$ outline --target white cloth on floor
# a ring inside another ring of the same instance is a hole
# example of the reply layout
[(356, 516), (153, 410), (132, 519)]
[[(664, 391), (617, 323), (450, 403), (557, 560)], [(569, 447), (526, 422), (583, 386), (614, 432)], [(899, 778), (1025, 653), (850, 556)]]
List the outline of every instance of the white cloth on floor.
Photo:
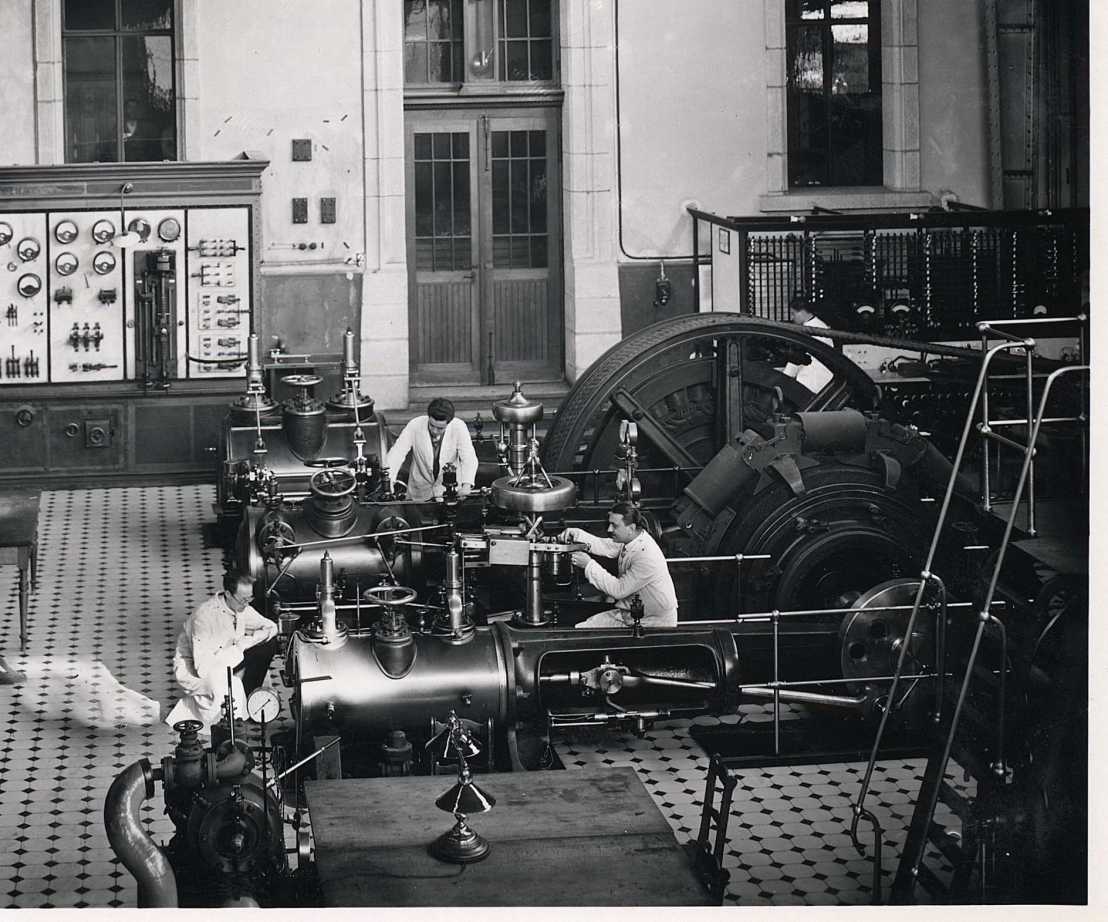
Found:
[[(162, 708), (158, 702), (122, 685), (102, 662), (88, 658), (71, 658), (59, 656), (26, 656), (20, 670), (26, 678), (19, 703), (45, 719), (75, 721), (94, 729), (110, 729), (148, 726), (158, 722)], [(26, 693), (28, 689), (37, 690), (37, 697)]]

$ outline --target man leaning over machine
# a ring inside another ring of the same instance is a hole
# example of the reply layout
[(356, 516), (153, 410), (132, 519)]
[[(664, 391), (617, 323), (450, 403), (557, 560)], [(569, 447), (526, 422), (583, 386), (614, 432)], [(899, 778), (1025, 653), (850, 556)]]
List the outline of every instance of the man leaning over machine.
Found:
[[(655, 540), (645, 529), (641, 511), (630, 502), (617, 502), (609, 512), (607, 530), (610, 538), (599, 537), (579, 528), (569, 527), (560, 534), (559, 540), (569, 543), (585, 543), (590, 552), (575, 551), (572, 558), (575, 566), (581, 567), (588, 582), (615, 602), (615, 607), (592, 616), (576, 625), (581, 628), (631, 627), (634, 623), (630, 613), (632, 598), (637, 595), (642, 599), (644, 613), (642, 624), (647, 627), (671, 627), (677, 625), (677, 597), (663, 552)], [(613, 576), (590, 556), (617, 558), (617, 576)]]
[(446, 398), (435, 398), (429, 403), (426, 414), (418, 416), (409, 421), (387, 454), (386, 464), (399, 487), (398, 475), (406, 458), (411, 454), (411, 462), (406, 486), (407, 498), (414, 501), (425, 502), (442, 496), (444, 491), (442, 479), (443, 467), (448, 463), (456, 466), (459, 495), (464, 496), (470, 492), (474, 484), (478, 467), (478, 460), (465, 422), (456, 418), (454, 405)]

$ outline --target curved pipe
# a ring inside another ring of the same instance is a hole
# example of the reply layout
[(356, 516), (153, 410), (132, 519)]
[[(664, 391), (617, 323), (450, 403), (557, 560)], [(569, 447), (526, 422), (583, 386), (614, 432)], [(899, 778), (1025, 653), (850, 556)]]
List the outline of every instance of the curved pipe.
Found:
[(104, 818), (108, 840), (119, 859), (136, 880), (138, 885), (138, 907), (143, 908), (178, 908), (178, 895), (174, 872), (166, 856), (144, 829), (139, 818), (139, 809), (142, 803), (154, 796), (154, 778), (149, 761), (142, 759), (123, 770), (112, 783), (105, 801)]

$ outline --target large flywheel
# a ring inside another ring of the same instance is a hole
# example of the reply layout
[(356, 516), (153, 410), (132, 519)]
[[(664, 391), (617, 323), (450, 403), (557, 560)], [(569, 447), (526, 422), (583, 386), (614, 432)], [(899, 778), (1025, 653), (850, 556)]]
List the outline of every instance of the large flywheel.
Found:
[[(543, 445), (543, 465), (550, 471), (610, 470), (618, 465), (620, 420), (633, 419), (639, 424), (640, 467), (693, 468), (704, 465), (726, 443), (748, 428), (758, 429), (776, 413), (836, 409), (849, 406), (868, 410), (872, 405), (876, 388), (865, 373), (840, 352), (806, 334), (799, 327), (731, 313), (684, 316), (650, 325), (608, 350), (575, 383), (554, 420)], [(807, 358), (825, 364), (833, 378), (815, 394), (781, 371), (789, 360), (803, 363)], [(673, 475), (642, 475), (645, 496), (673, 498)]]

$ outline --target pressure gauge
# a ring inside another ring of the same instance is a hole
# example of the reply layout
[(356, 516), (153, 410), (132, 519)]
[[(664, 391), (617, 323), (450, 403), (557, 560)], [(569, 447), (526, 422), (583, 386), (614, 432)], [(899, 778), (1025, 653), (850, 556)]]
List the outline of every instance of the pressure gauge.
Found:
[(78, 235), (78, 229), (76, 224), (71, 220), (63, 220), (56, 225), (54, 232), (55, 239), (60, 243), (64, 244), (68, 244), (74, 241)]
[(160, 222), (158, 226), (158, 235), (162, 241), (167, 243), (176, 241), (179, 237), (181, 232), (180, 222), (175, 218), (171, 217), (167, 217)]
[(95, 222), (91, 229), (91, 234), (94, 241), (101, 244), (106, 243), (112, 239), (115, 235), (115, 226), (110, 220), (102, 219)]
[(42, 281), (40, 277), (33, 273), (28, 273), (21, 276), (17, 282), (17, 289), (22, 297), (32, 297), (40, 292), (42, 288)]
[(60, 275), (67, 276), (71, 274), (76, 270), (79, 261), (76, 255), (71, 252), (66, 251), (58, 254), (55, 261), (55, 269)]
[(127, 225), (127, 231), (138, 235), (141, 242), (145, 243), (149, 237), (151, 230), (151, 224), (144, 218), (139, 217), (131, 220)]
[(105, 275), (111, 272), (115, 269), (117, 262), (115, 256), (111, 253), (107, 251), (98, 251), (93, 258), (93, 267), (95, 272), (99, 275)]
[(275, 690), (268, 688), (258, 688), (249, 695), (246, 706), (248, 716), (255, 722), (271, 722), (279, 716), (281, 708), (280, 698)]
[(39, 241), (32, 237), (25, 237), (18, 242), (17, 247), (17, 253), (20, 259), (25, 262), (31, 261), (37, 258), (41, 252), (41, 245)]
[(0, 221), (0, 246), (6, 245), (13, 239), (14, 233), (12, 227), (9, 223)]

